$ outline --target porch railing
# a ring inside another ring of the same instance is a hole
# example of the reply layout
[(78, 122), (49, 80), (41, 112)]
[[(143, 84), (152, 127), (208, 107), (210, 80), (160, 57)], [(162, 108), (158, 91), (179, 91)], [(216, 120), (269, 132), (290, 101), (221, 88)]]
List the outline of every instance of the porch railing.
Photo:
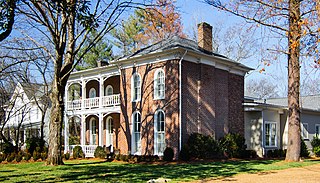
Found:
[(120, 94), (115, 94), (117, 95), (103, 96), (102, 99), (102, 106), (110, 106), (119, 105), (120, 103)]
[[(108, 107), (113, 106), (120, 105), (120, 94), (114, 94), (114, 95), (98, 97), (92, 98), (82, 99), (70, 101), (67, 102), (67, 109), (70, 110), (81, 110), (83, 105), (84, 109), (97, 108), (98, 108), (100, 104), (100, 99), (101, 101), (101, 107)], [(83, 104), (82, 103), (83, 101)]]
[(71, 156), (73, 153), (73, 151), (74, 147), (79, 146), (81, 147), (85, 155), (85, 157), (94, 157), (94, 152), (97, 147), (97, 145), (69, 145), (69, 151)]

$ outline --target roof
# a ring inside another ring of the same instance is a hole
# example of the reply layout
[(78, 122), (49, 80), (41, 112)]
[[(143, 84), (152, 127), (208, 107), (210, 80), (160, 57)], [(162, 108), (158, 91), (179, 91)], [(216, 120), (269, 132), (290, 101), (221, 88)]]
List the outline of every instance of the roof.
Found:
[[(251, 97), (245, 96), (244, 101), (245, 102), (244, 105), (247, 106), (254, 105), (263, 106), (267, 106), (277, 108), (288, 108), (288, 98), (286, 97), (278, 98), (274, 98), (266, 99), (264, 100)], [(320, 111), (320, 95), (312, 95), (308, 96), (304, 96), (300, 97), (300, 105), (302, 109), (314, 111)]]
[[(308, 96), (304, 96), (300, 97), (300, 106), (305, 109), (318, 110), (320, 110), (320, 95), (312, 95)], [(288, 98), (286, 97), (282, 97), (284, 98), (271, 98), (266, 100), (266, 102), (267, 104), (283, 106), (288, 106)], [(263, 100), (259, 100), (256, 102), (264, 102)]]
[[(45, 87), (49, 87), (42, 84), (33, 83), (29, 83), (23, 82), (25, 83), (20, 83), (25, 93), (29, 99), (31, 99), (35, 97), (39, 99), (40, 98), (44, 96), (45, 94)], [(50, 92), (50, 87), (49, 90)]]
[(198, 53), (200, 53), (211, 56), (218, 57), (238, 65), (239, 66), (251, 70), (253, 69), (246, 66), (217, 53), (208, 51), (198, 46), (198, 43), (192, 40), (185, 38), (184, 38), (177, 36), (172, 36), (171, 38), (165, 39), (162, 40), (156, 43), (141, 49), (137, 51), (132, 54), (125, 56), (119, 59), (126, 59), (137, 56), (141, 56), (146, 55), (152, 53), (163, 52), (176, 48), (181, 48)]

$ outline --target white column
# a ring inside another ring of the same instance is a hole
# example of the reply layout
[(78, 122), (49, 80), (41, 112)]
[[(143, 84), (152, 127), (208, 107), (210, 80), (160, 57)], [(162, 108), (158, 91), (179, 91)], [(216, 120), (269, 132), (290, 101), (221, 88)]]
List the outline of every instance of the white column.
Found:
[(101, 113), (99, 113), (99, 146), (102, 146), (103, 142), (102, 144), (103, 140), (103, 135), (102, 133), (103, 129), (102, 131), (103, 114)]
[(86, 97), (86, 84), (85, 79), (84, 81), (81, 77), (82, 83), (82, 94), (81, 99), (82, 97), (81, 104), (81, 109), (84, 110), (84, 100)]
[(64, 114), (64, 153), (67, 153), (69, 150), (69, 124), (68, 120), (69, 120), (66, 114)]
[(85, 119), (85, 115), (81, 115), (81, 145), (85, 145), (85, 141), (86, 135), (85, 133), (86, 129), (85, 130), (86, 126)]
[(104, 95), (104, 84), (103, 77), (100, 77), (99, 84), (100, 82), (100, 88), (99, 97), (100, 95), (99, 100), (99, 108), (102, 108), (102, 98)]

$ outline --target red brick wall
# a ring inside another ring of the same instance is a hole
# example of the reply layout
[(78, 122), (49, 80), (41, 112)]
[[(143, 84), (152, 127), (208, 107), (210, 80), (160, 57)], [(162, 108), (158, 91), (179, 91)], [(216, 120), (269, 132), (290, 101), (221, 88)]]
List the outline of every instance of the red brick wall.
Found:
[[(121, 72), (120, 84), (121, 102), (120, 128), (119, 135), (119, 148), (121, 154), (127, 154), (131, 149), (131, 137), (132, 113), (135, 111), (139, 111), (141, 115), (142, 126), (141, 137), (142, 154), (153, 154), (154, 139), (153, 138), (154, 134), (153, 125), (154, 127), (153, 117), (157, 109), (161, 109), (165, 112), (166, 132), (166, 145), (174, 149), (176, 155), (178, 154), (179, 140), (179, 88), (178, 90), (179, 84), (178, 76), (179, 66), (177, 60), (172, 60), (155, 64), (150, 64), (132, 68), (122, 69)], [(153, 83), (154, 77), (154, 73), (158, 68), (162, 68), (165, 73), (165, 85), (166, 91), (164, 100), (153, 100), (153, 94), (154, 88)], [(131, 102), (131, 77), (137, 71), (141, 77), (141, 90), (142, 100), (138, 102)]]
[(243, 133), (244, 126), (243, 121), (243, 110), (242, 106), (243, 96), (243, 77), (228, 72), (211, 66), (184, 61), (182, 63), (182, 139), (182, 143), (186, 143), (188, 135), (195, 132), (213, 136), (217, 139), (230, 132), (238, 132)]
[(237, 133), (244, 135), (244, 110), (242, 105), (244, 98), (244, 77), (242, 76), (237, 75), (233, 74), (229, 74), (229, 102), (229, 114), (230, 132)]

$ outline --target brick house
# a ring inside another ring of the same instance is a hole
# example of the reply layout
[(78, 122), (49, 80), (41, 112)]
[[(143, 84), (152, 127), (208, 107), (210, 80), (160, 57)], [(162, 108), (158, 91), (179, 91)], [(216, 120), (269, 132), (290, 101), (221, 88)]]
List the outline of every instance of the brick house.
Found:
[[(251, 69), (243, 65), (213, 52), (212, 47), (212, 27), (206, 23), (200, 23), (198, 27), (198, 43), (184, 38), (176, 37), (162, 41), (140, 50), (129, 56), (111, 62), (107, 65), (72, 73), (67, 84), (65, 101), (66, 105), (65, 118), (65, 152), (71, 151), (75, 144), (80, 144), (84, 150), (87, 156), (93, 156), (94, 149), (98, 146), (108, 146), (112, 145), (113, 149), (118, 149), (121, 154), (154, 155), (161, 155), (166, 147), (173, 147), (176, 157), (182, 145), (187, 142), (188, 135), (195, 132), (206, 134), (219, 138), (225, 134), (232, 132), (244, 134), (244, 114), (242, 105), (244, 94), (244, 75)], [(80, 137), (77, 142), (71, 142), (70, 139), (78, 139), (74, 136)]]

